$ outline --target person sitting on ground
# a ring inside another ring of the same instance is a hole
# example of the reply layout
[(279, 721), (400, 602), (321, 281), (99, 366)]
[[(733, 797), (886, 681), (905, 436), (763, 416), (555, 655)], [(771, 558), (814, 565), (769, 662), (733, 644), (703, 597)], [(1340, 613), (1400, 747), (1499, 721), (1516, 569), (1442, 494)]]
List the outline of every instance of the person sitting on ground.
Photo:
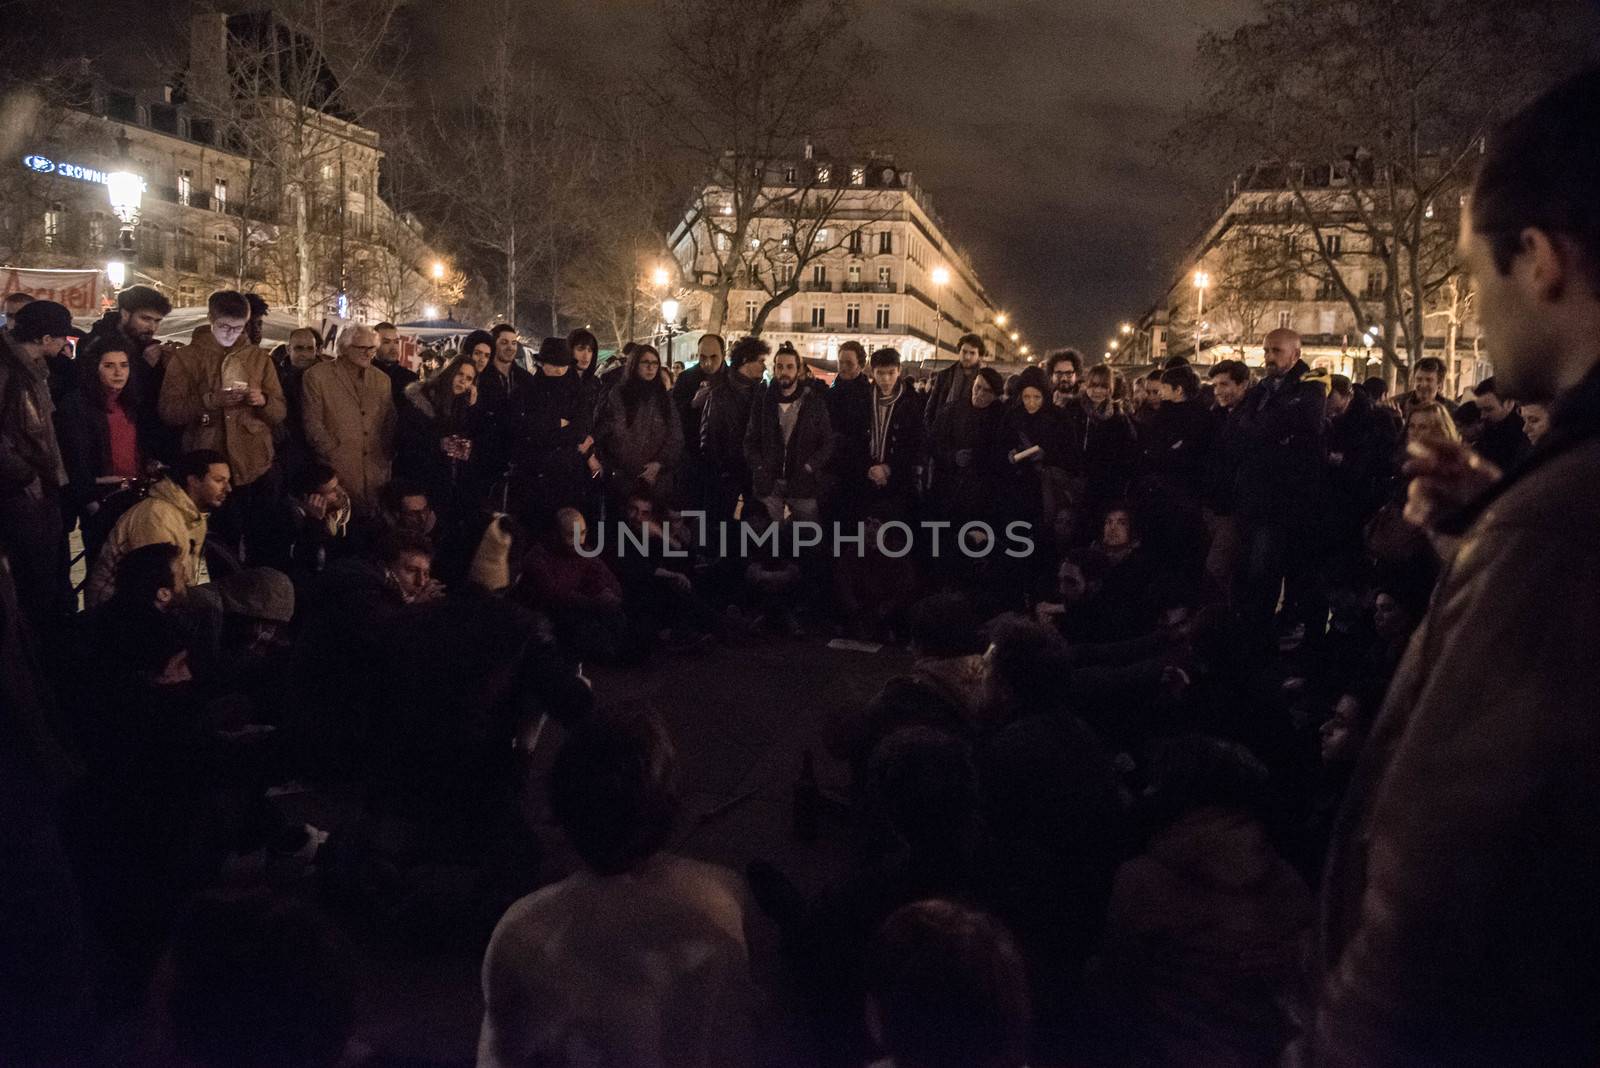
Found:
[(351, 550), (349, 530), (353, 507), (333, 468), (318, 461), (310, 461), (292, 474), (280, 512), (276, 566), (300, 580), (321, 573), (330, 561)]
[(578, 660), (605, 663), (625, 662), (631, 659), (632, 633), (623, 604), (623, 589), (615, 574), (589, 545), (586, 520), (577, 508), (562, 508), (546, 537), (535, 543), (524, 563), (517, 591), (518, 599), (550, 616), (558, 639)]
[(1135, 1064), (1274, 1064), (1293, 1030), (1285, 1008), (1307, 949), (1314, 910), (1312, 894), (1299, 875), (1273, 850), (1262, 817), (1281, 808), (1268, 789), (1266, 769), (1240, 746), (1197, 735), (1167, 739), (1153, 751), (1144, 815), (1156, 829), (1143, 854), (1119, 868), (1110, 902), (1099, 981)]
[(675, 652), (700, 647), (717, 628), (715, 613), (693, 587), (687, 533), (650, 487), (640, 483), (625, 499), (625, 527), (616, 530), (617, 540), (608, 557), (622, 586), (624, 606), (636, 634), (655, 636)]
[(477, 1060), (482, 1068), (569, 1061), (575, 1052), (595, 1064), (665, 1065), (704, 1068), (750, 1063), (751, 988), (740, 891), (730, 871), (665, 853), (680, 806), (675, 752), (661, 721), (649, 712), (618, 711), (579, 727), (563, 744), (550, 777), (550, 807), (583, 869), (513, 904), (496, 927), (482, 964), (484, 1011)]
[(1026, 1063), (1031, 1015), (1027, 973), (1018, 947), (1003, 926), (986, 914), (947, 900), (927, 900), (904, 906), (886, 920), (868, 946), (866, 967), (867, 1027), (887, 1058), (873, 1068), (1022, 1068)]

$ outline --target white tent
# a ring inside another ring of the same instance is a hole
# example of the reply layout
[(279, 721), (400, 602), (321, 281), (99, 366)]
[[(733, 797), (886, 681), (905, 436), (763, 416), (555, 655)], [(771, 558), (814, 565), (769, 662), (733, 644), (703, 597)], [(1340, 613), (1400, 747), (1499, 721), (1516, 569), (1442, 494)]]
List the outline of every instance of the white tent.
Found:
[[(189, 341), (197, 327), (207, 322), (207, 310), (205, 306), (177, 307), (164, 318), (157, 334), (158, 340), (185, 343)], [(269, 349), (278, 344), (287, 342), (289, 334), (300, 325), (291, 313), (270, 310), (263, 323), (263, 345)], [(403, 336), (429, 340), (462, 336), (466, 332), (458, 328), (438, 328), (405, 326), (399, 328)], [(335, 327), (341, 330), (355, 324), (354, 320), (326, 317), (313, 326), (326, 338)], [(93, 326), (99, 317), (83, 317), (75, 320), (75, 324), (86, 330)]]

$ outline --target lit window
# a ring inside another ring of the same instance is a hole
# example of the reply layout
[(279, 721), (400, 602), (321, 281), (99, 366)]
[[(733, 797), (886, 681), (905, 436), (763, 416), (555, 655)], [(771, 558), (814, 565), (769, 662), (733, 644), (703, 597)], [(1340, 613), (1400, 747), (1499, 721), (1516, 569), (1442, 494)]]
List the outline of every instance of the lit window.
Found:
[(851, 264), (848, 268), (848, 280), (852, 285), (861, 283), (861, 268), (859, 264)]
[(817, 170), (817, 179), (819, 184), (826, 184), (830, 182), (831, 178), (831, 167), (827, 165), (820, 165)]
[(851, 168), (851, 185), (856, 186), (864, 186), (865, 182), (865, 168), (861, 166), (857, 166)]
[(830, 234), (830, 230), (825, 227), (818, 229), (817, 236), (818, 243), (825, 244), (829, 240)]
[(878, 267), (878, 281), (880, 285), (893, 285), (892, 272), (892, 268), (886, 266)]
[(177, 177), (177, 188), (178, 204), (187, 206), (191, 203), (193, 178), (191, 170), (184, 169), (179, 171)]
[(213, 197), (215, 210), (221, 211), (225, 209), (227, 200), (228, 183), (225, 178), (217, 178), (214, 182)]
[(754, 327), (759, 309), (759, 303), (755, 300), (747, 300), (745, 303), (745, 317), (746, 325), (750, 327)]
[(1292, 325), (1293, 313), (1287, 310), (1281, 310), (1278, 314), (1278, 329), (1290, 329)]
[(48, 211), (44, 213), (43, 224), (43, 231), (44, 242), (47, 247), (53, 247), (59, 242), (62, 232), (64, 210), (60, 203), (53, 203)]

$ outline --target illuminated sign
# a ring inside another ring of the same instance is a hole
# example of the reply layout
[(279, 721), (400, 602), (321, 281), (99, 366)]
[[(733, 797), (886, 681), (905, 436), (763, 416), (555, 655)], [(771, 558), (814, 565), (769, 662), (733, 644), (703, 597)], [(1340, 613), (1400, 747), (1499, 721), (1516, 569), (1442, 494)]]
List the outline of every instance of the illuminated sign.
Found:
[[(36, 173), (56, 175), (98, 184), (108, 184), (108, 176), (107, 172), (78, 164), (66, 162), (58, 162), (37, 154), (31, 154), (23, 157), (23, 165)], [(145, 184), (141, 179), (141, 188), (145, 188)]]

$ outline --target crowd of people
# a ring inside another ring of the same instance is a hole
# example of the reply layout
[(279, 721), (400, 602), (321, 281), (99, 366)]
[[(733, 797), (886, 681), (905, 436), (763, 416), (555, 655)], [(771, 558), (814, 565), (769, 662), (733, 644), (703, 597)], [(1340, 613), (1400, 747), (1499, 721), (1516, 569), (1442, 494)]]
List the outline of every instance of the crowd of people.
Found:
[[(1449, 400), (1443, 360), (1416, 359), (1400, 393), (1309, 366), (1291, 329), (1265, 336), (1262, 367), (1174, 358), (1136, 376), (1066, 351), (1004, 376), (970, 333), (950, 365), (917, 380), (895, 350), (842, 345), (831, 385), (791, 345), (703, 334), (692, 367), (671, 368), (651, 343), (628, 343), (607, 368), (588, 330), (526, 346), (510, 323), (474, 332), (408, 370), (393, 324), (299, 331), (269, 352), (259, 296), (222, 290), (187, 344), (156, 341), (170, 303), (146, 286), (130, 287), (85, 337), (61, 304), (10, 294), (0, 352), (0, 588), (6, 813), (1, 1016), (8, 1064), (88, 1059), (101, 1021), (149, 1007), (166, 1064), (348, 1064), (355, 992), (343, 934), (299, 896), (219, 891), (219, 877), (247, 855), (294, 860), (314, 871), (321, 905), (415, 939), (487, 936), (478, 1064), (755, 1064), (763, 996), (750, 977), (747, 898), (772, 920), (820, 1064), (950, 1065), (1589, 1064), (1600, 1049), (1595, 689), (1586, 640), (1597, 634), (1600, 228), (1593, 204), (1600, 75), (1557, 88), (1490, 140), (1462, 234), (1499, 373)], [(759, 857), (740, 875), (667, 852), (681, 801), (673, 742), (653, 709), (609, 703), (584, 666), (632, 670), (751, 638), (837, 637), (909, 647), (913, 666), (830, 723), (829, 751), (847, 768), (856, 869), (822, 892)], [(333, 833), (286, 819), (272, 796), (305, 783), (357, 786), (361, 819)], [(582, 867), (541, 889), (529, 791), (540, 791)], [(547, 779), (530, 780), (530, 755), (548, 728), (564, 739)], [(85, 581), (73, 588), (70, 531), (78, 531)]]

